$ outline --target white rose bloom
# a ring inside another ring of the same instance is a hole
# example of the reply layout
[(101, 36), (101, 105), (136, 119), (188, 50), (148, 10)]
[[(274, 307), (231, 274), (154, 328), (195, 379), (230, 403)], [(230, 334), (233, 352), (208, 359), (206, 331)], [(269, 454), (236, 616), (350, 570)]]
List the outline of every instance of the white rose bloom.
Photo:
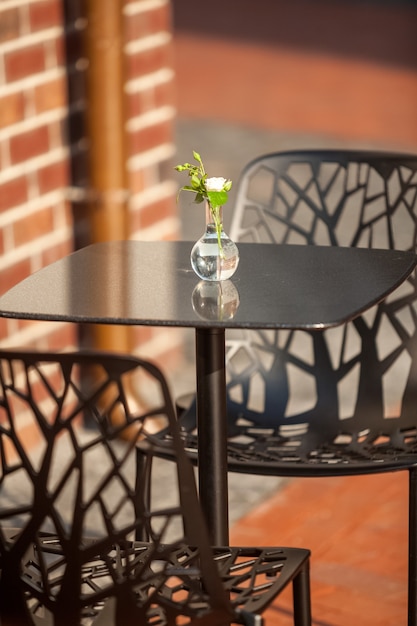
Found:
[(222, 191), (224, 187), (228, 180), (222, 177), (212, 177), (206, 179), (206, 187), (207, 191), (214, 191), (218, 192)]

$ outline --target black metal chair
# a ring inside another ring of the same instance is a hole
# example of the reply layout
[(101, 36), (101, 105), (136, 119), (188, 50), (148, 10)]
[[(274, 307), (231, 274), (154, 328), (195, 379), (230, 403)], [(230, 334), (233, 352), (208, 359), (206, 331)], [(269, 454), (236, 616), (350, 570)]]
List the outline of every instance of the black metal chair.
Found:
[[(210, 547), (198, 501), (192, 467), (183, 450), (174, 409), (164, 375), (152, 364), (137, 358), (97, 353), (74, 353), (58, 354), (2, 351), (0, 357), (0, 623), (4, 626), (53, 624), (67, 626), (86, 624), (125, 626), (144, 624), (262, 624), (260, 613), (292, 580), (297, 624), (310, 625), (309, 551), (303, 549)], [(152, 447), (149, 424), (153, 428), (155, 418), (166, 420), (171, 433), (177, 470), (178, 498), (152, 511), (147, 507), (149, 486), (135, 472), (135, 446), (139, 440)], [(132, 378), (147, 391), (146, 407), (140, 405), (129, 393)], [(134, 540), (143, 529), (149, 538), (147, 542)], [(35, 446), (29, 433), (36, 435), (38, 442)]]
[[(325, 332), (283, 331), (247, 331), (228, 333), (227, 344), (228, 426), (229, 430), (228, 463), (230, 471), (279, 476), (337, 476), (409, 470), (409, 626), (417, 626), (417, 314), (416, 273), (383, 302), (349, 324)], [(313, 151), (266, 154), (249, 163), (242, 173), (230, 235), (236, 241), (283, 244), (350, 246), (416, 250), (417, 232), (417, 156), (359, 151)], [(178, 400), (182, 432), (189, 456), (197, 461), (195, 400)]]

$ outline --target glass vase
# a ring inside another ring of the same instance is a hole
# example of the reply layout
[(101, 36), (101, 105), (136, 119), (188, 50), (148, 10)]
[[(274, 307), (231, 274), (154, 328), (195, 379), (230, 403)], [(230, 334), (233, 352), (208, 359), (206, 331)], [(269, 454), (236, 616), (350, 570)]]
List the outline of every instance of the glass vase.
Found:
[(206, 202), (206, 228), (204, 234), (194, 245), (192, 249), (190, 258), (192, 267), (197, 276), (203, 280), (212, 281), (222, 281), (231, 278), (237, 269), (239, 261), (239, 252), (236, 245), (223, 230), (222, 207), (220, 207), (213, 212)]

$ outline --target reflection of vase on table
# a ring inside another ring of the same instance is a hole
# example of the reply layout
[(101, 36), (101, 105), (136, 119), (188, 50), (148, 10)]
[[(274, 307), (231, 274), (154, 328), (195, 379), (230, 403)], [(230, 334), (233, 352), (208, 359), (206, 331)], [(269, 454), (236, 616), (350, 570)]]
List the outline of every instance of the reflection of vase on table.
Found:
[(232, 319), (236, 313), (240, 303), (239, 293), (232, 281), (228, 280), (219, 283), (204, 281), (198, 283), (194, 289), (192, 295), (192, 305), (194, 310), (200, 318), (209, 321), (224, 321)]
[(180, 191), (187, 191), (195, 194), (194, 202), (198, 204), (205, 202), (206, 212), (206, 229), (204, 234), (195, 244), (191, 253), (191, 264), (193, 269), (201, 279), (211, 281), (227, 280), (233, 275), (237, 268), (239, 260), (239, 253), (236, 245), (226, 234), (223, 229), (222, 211), (223, 205), (228, 201), (228, 194), (232, 185), (232, 181), (221, 177), (214, 177), (208, 178), (200, 155), (194, 151), (193, 155), (198, 165), (187, 163), (175, 167), (178, 172), (187, 171), (191, 184), (181, 187)]

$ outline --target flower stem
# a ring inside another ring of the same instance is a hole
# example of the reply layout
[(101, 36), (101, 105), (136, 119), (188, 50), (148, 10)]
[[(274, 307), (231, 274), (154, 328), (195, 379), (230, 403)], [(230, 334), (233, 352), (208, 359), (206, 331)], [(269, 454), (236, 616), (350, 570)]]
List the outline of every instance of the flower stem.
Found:
[(222, 245), (221, 238), (222, 226), (222, 222), (220, 218), (220, 207), (213, 208), (209, 202), (209, 209), (213, 218), (214, 223), (216, 231), (219, 250), (221, 259), (224, 259), (225, 257)]

